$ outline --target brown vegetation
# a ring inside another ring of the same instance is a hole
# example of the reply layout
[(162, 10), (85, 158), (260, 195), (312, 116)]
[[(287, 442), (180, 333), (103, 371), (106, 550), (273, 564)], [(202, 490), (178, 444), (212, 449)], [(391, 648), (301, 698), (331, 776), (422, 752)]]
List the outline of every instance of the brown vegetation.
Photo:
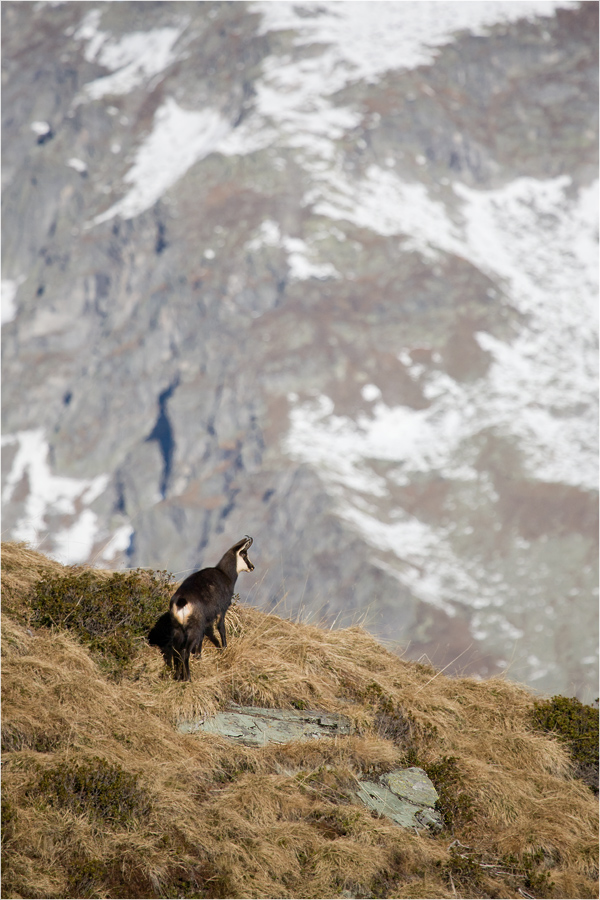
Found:
[[(597, 798), (575, 775), (565, 743), (530, 727), (534, 698), (526, 689), (501, 679), (448, 678), (432, 668), (398, 658), (359, 627), (333, 631), (296, 623), (238, 604), (228, 614), (229, 645), (224, 652), (209, 646), (201, 660), (192, 661), (193, 682), (182, 684), (165, 678), (159, 651), (137, 642), (130, 666), (116, 676), (101, 665), (94, 651), (67, 629), (31, 628), (31, 601), (38, 579), (67, 570), (20, 545), (2, 544), (3, 587), (9, 599), (2, 624), (3, 754), (3, 897), (432, 897), (597, 897)], [(275, 707), (318, 708), (350, 715), (357, 729), (352, 736), (256, 749), (244, 748), (212, 734), (184, 735), (174, 729), (179, 719), (215, 712), (231, 702)], [(355, 798), (353, 788), (359, 775), (377, 775), (403, 764), (424, 766), (438, 787), (446, 826), (441, 835), (413, 834), (369, 813)]]

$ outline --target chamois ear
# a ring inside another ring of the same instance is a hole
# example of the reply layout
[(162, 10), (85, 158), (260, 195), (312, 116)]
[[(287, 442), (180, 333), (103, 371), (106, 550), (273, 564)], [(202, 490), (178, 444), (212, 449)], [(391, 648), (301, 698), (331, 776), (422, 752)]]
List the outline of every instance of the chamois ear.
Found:
[(243, 539), (237, 542), (232, 549), (236, 552), (243, 550), (248, 550), (250, 546), (251, 546), (253, 542), (253, 538), (247, 535)]

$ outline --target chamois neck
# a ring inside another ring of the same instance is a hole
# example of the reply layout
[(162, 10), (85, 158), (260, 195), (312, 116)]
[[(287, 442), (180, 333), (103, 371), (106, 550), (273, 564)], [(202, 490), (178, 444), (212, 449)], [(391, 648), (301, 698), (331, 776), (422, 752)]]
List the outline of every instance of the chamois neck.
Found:
[(236, 560), (236, 553), (229, 549), (224, 555), (219, 562), (216, 567), (226, 575), (231, 582), (233, 587), (237, 579), (238, 574)]

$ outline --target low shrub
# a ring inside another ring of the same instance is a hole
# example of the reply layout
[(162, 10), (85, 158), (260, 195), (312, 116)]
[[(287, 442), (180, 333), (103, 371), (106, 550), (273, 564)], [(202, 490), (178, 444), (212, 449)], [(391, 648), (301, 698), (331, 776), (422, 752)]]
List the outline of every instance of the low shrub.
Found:
[(422, 766), (433, 783), (439, 796), (436, 807), (442, 816), (445, 830), (451, 833), (473, 821), (475, 813), (473, 801), (466, 789), (466, 781), (460, 770), (458, 758), (452, 756), (445, 756), (434, 762)]
[(466, 846), (455, 840), (449, 849), (449, 857), (442, 870), (454, 892), (458, 890), (464, 895), (471, 897), (484, 897), (495, 896), (495, 879), (502, 878), (511, 887), (515, 895), (526, 897), (551, 898), (555, 896), (554, 891), (555, 885), (546, 869), (547, 862), (544, 852), (540, 850), (523, 854), (519, 857), (513, 854), (506, 855), (500, 859)]
[(452, 845), (448, 862), (444, 866), (444, 872), (449, 881), (450, 885), (454, 888), (458, 887), (461, 892), (468, 892), (469, 897), (480, 893), (482, 887), (483, 875), (480, 859), (478, 855), (465, 848), (466, 852), (461, 852), (461, 848)]
[(0, 746), (3, 752), (8, 752), (17, 751), (25, 749), (31, 749), (37, 752), (46, 753), (54, 751), (61, 743), (61, 736), (58, 734), (48, 734), (38, 729), (26, 730), (9, 723), (1, 728)]
[(513, 855), (508, 855), (503, 858), (502, 862), (512, 873), (515, 877), (522, 879), (525, 889), (532, 892), (538, 898), (550, 898), (554, 896), (555, 885), (549, 874), (544, 868), (546, 860), (543, 850), (537, 850), (530, 853), (524, 853), (520, 859)]
[(567, 698), (559, 695), (543, 701), (535, 701), (531, 716), (534, 727), (545, 732), (552, 732), (569, 745), (570, 753), (576, 766), (577, 775), (597, 794), (599, 777), (599, 709), (583, 704), (576, 698)]
[(376, 696), (377, 710), (374, 719), (374, 727), (380, 736), (391, 740), (404, 751), (405, 765), (419, 765), (418, 760), (424, 749), (435, 743), (438, 737), (437, 726), (418, 722), (411, 713), (380, 691), (374, 692), (373, 686), (369, 686), (370, 697)]
[(124, 573), (116, 572), (107, 577), (88, 569), (85, 571), (51, 576), (36, 583), (32, 601), (32, 613), (31, 624), (35, 626), (51, 626), (72, 631), (99, 656), (101, 664), (115, 675), (122, 674), (134, 655), (136, 642), (144, 639), (156, 620), (165, 610), (174, 587), (172, 577), (166, 572), (150, 572), (139, 570)]
[(43, 799), (51, 805), (65, 807), (78, 814), (82, 813), (117, 826), (124, 826), (147, 816), (150, 809), (149, 793), (139, 784), (139, 778), (98, 756), (79, 762), (65, 761), (43, 772), (35, 785), (29, 792), (30, 796)]
[(87, 857), (82, 853), (73, 855), (68, 864), (68, 879), (70, 896), (81, 898), (97, 896), (98, 887), (107, 876), (107, 864), (102, 860)]

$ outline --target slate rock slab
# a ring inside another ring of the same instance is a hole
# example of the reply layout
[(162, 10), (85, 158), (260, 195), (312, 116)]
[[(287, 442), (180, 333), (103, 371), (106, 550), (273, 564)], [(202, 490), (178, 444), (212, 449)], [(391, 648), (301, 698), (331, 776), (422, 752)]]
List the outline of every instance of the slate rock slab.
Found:
[(380, 814), (384, 815), (403, 827), (421, 829), (427, 827), (434, 831), (439, 831), (442, 827), (442, 819), (440, 813), (434, 808), (438, 795), (433, 784), (423, 770), (417, 767), (394, 771), (385, 775), (377, 782), (359, 781), (358, 797), (366, 805)]
[[(343, 715), (314, 710), (300, 711), (236, 706), (210, 717), (198, 717), (180, 722), (177, 727), (180, 732), (190, 734), (205, 733), (221, 735), (233, 741), (250, 746), (264, 746), (269, 743), (283, 744), (293, 741), (312, 740), (351, 734), (352, 730), (351, 720)], [(422, 769), (413, 767), (387, 773), (376, 782), (359, 780), (357, 796), (365, 805), (405, 828), (440, 830), (442, 826), (441, 815), (434, 809), (438, 796), (433, 784)]]
[(197, 733), (202, 732), (222, 735), (234, 741), (251, 746), (263, 746), (270, 742), (282, 744), (295, 740), (308, 740), (350, 734), (352, 729), (350, 720), (346, 716), (311, 710), (296, 711), (237, 706), (209, 718), (197, 718), (180, 722), (177, 727), (181, 733)]

